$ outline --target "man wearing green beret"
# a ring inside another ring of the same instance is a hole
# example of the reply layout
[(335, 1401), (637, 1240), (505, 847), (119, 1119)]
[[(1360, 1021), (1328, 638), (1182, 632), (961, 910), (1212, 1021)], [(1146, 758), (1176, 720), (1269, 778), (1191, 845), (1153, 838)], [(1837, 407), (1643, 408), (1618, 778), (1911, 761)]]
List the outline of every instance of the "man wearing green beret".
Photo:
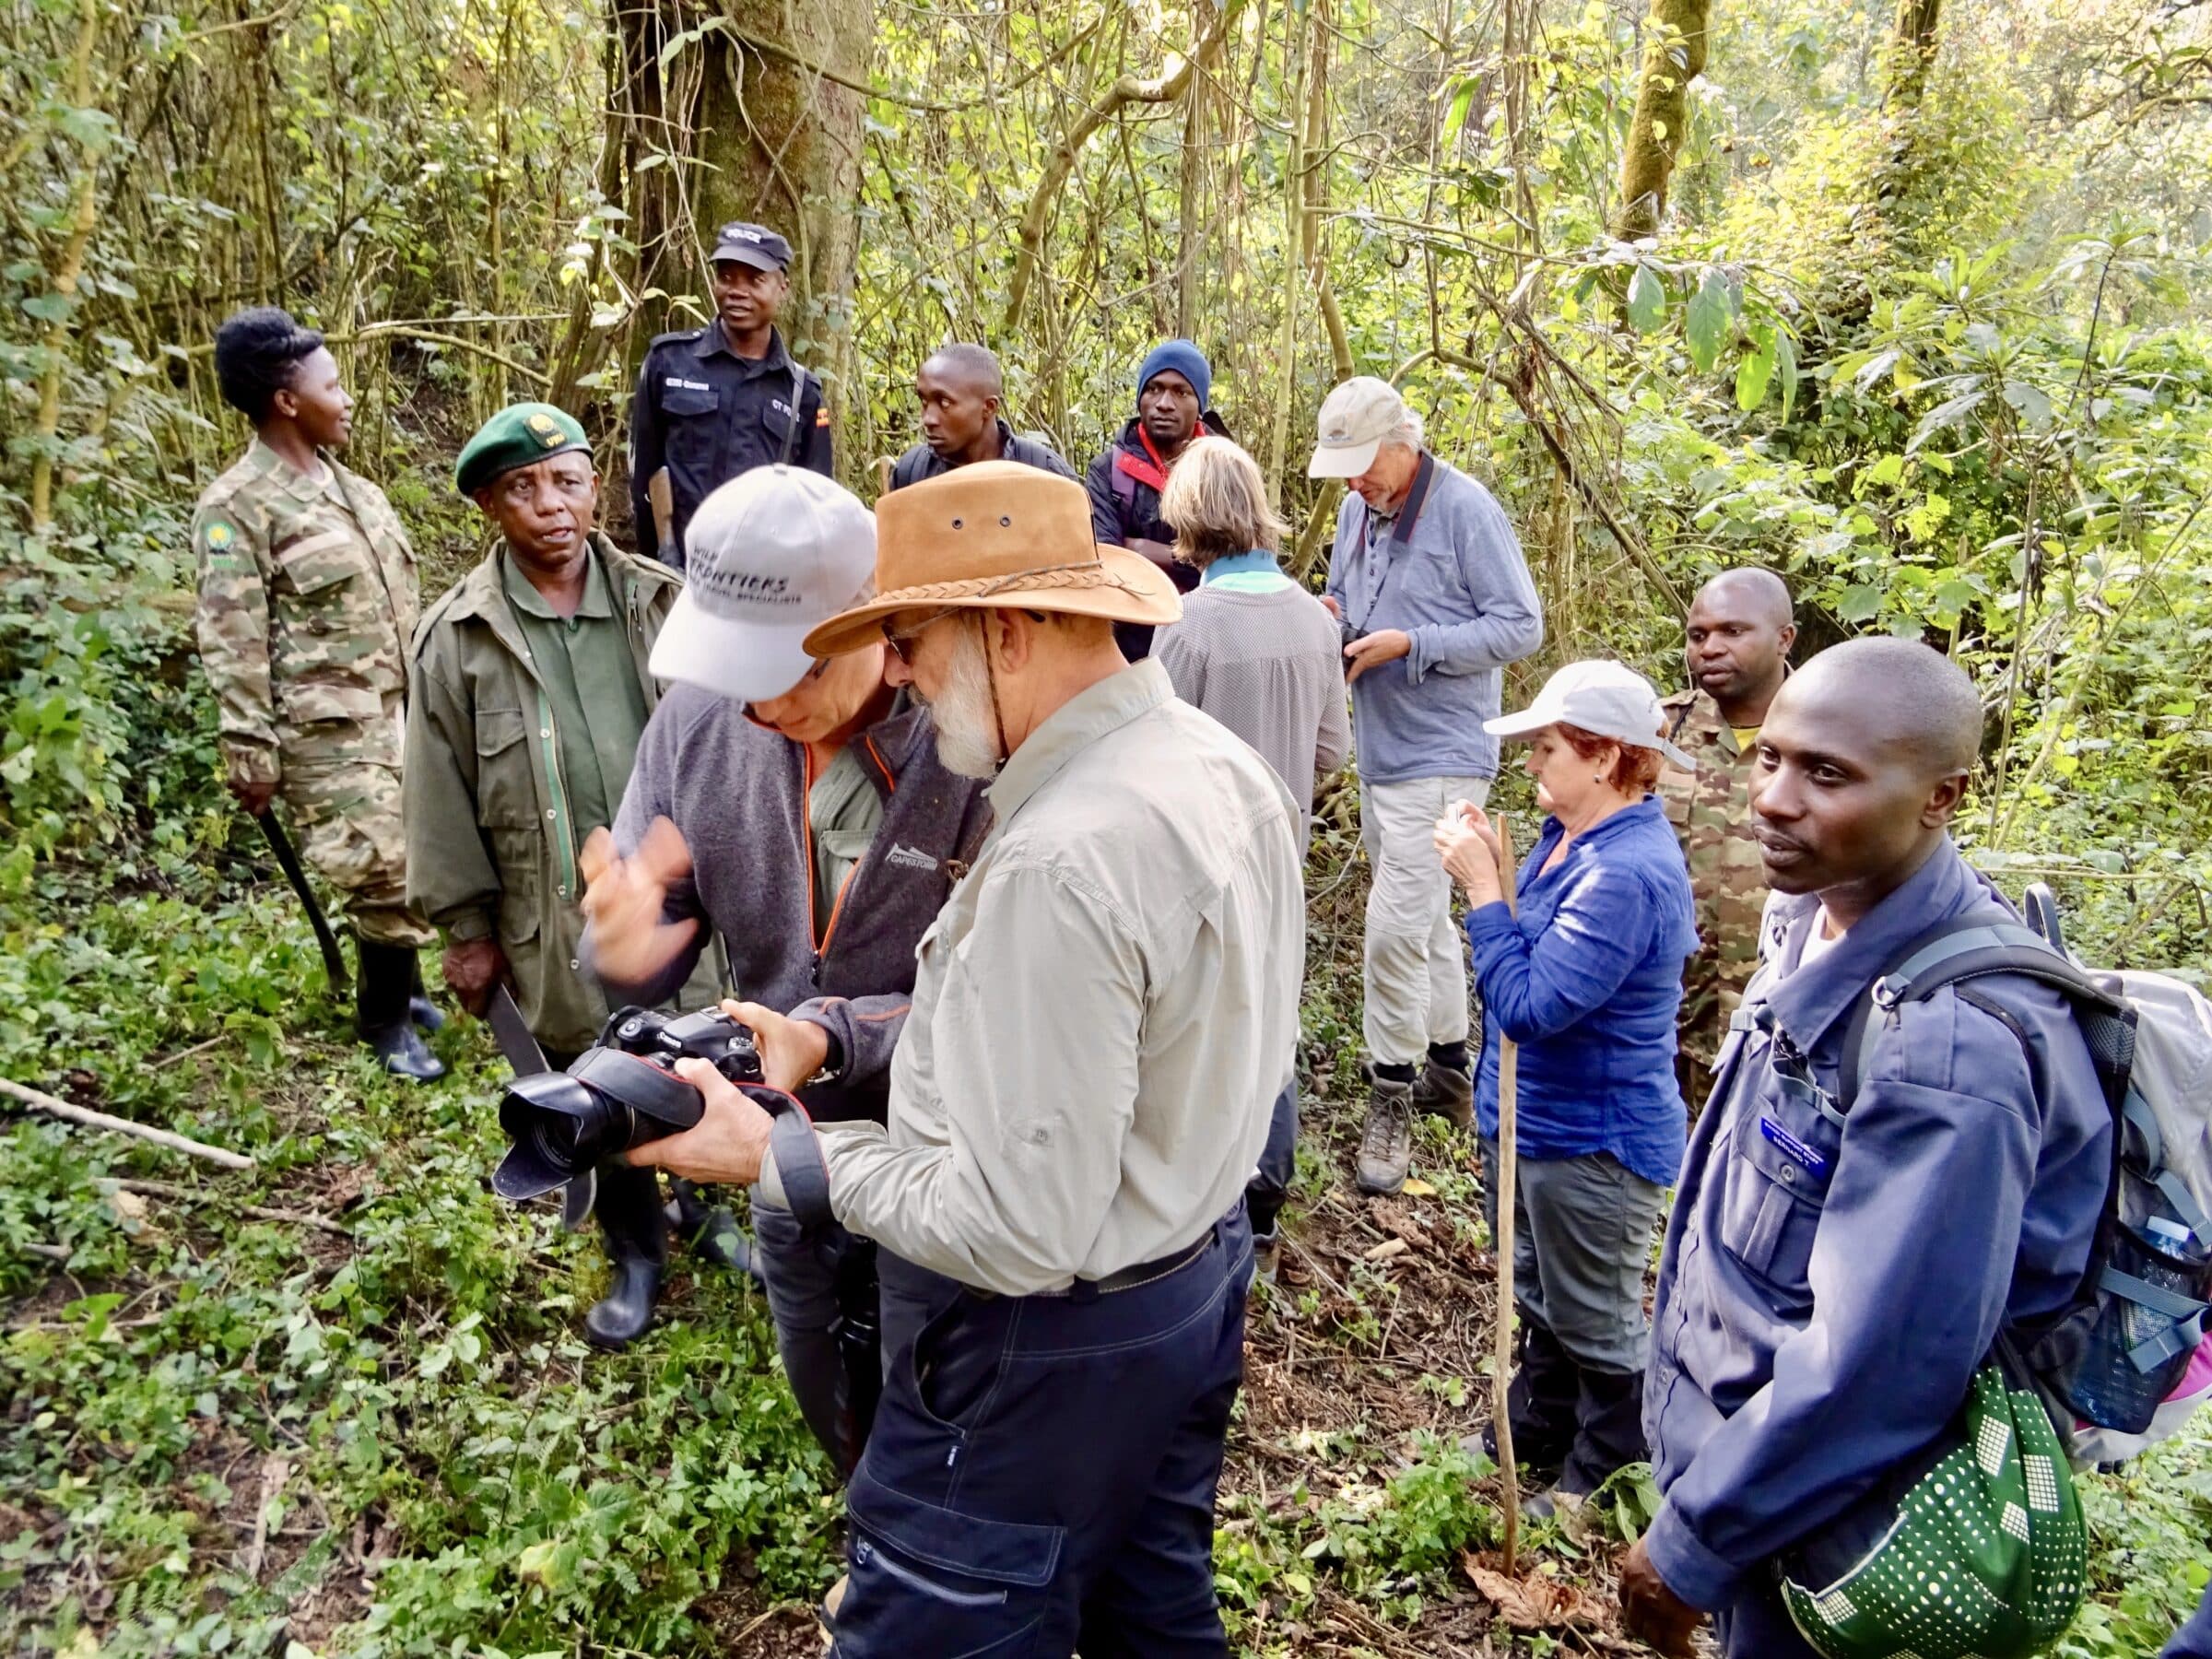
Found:
[[(463, 448), (454, 480), (500, 532), (482, 561), (438, 601), (417, 629), (410, 653), (405, 795), (408, 900), (443, 934), (443, 978), (465, 1010), (482, 1016), (496, 987), (506, 983), (550, 1063), (561, 1067), (594, 1041), (609, 1011), (599, 985), (582, 971), (579, 853), (587, 835), (612, 823), (658, 691), (646, 663), (682, 581), (657, 562), (627, 556), (594, 527), (600, 489), (588, 439), (573, 417), (548, 404), (517, 404), (493, 416)], [(600, 1180), (597, 1208), (618, 1260), (659, 1242), (665, 1224), (652, 1176), (627, 1170)], [(717, 1260), (735, 1254), (735, 1226), (680, 1192), (687, 1225), (710, 1229)], [(685, 1009), (711, 1005), (723, 992), (711, 951), (677, 999)]]

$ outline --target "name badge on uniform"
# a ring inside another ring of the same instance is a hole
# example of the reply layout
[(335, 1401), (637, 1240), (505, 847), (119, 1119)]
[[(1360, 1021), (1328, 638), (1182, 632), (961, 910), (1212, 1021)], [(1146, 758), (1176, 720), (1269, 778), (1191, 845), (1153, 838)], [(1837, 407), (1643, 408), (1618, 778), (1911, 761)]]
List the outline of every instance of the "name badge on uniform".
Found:
[(676, 375), (665, 376), (665, 385), (679, 389), (710, 391), (713, 388), (709, 382), (688, 379)]

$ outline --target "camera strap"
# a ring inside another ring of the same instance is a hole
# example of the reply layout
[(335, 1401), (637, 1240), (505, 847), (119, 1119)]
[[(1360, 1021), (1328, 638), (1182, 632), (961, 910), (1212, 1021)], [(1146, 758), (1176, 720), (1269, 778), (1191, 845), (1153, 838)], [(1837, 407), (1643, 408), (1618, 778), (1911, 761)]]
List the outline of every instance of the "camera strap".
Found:
[(783, 1203), (802, 1228), (813, 1228), (836, 1220), (830, 1199), (830, 1183), (818, 1136), (805, 1108), (794, 1097), (763, 1085), (739, 1084), (738, 1088), (772, 1116), (770, 1148), (782, 1190)]
[(656, 1122), (685, 1130), (697, 1124), (701, 1114), (702, 1101), (698, 1090), (679, 1077), (647, 1059), (617, 1049), (599, 1047), (588, 1050), (570, 1069), (570, 1076)]

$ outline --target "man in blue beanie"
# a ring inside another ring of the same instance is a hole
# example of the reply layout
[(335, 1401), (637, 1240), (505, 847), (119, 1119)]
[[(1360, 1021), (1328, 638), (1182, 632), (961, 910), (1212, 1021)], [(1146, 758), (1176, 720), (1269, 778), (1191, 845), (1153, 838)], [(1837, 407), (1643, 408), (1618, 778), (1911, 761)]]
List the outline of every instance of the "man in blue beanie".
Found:
[[(1182, 592), (1196, 586), (1199, 572), (1174, 560), (1174, 530), (1159, 517), (1160, 494), (1173, 463), (1202, 429), (1225, 438), (1230, 434), (1210, 406), (1212, 371), (1206, 358), (1192, 341), (1179, 338), (1158, 345), (1143, 361), (1136, 378), (1138, 413), (1090, 465), (1087, 480), (1095, 535), (1100, 542), (1136, 550), (1169, 573)], [(1151, 627), (1117, 623), (1114, 633), (1125, 657), (1135, 663), (1149, 653)]]

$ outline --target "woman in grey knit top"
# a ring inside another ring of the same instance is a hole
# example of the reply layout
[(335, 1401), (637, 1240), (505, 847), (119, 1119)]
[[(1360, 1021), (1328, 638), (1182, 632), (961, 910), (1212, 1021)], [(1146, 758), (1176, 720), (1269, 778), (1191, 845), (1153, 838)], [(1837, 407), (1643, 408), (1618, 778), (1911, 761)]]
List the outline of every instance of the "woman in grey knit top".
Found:
[[(1345, 763), (1350, 738), (1338, 626), (1320, 602), (1278, 569), (1282, 524), (1268, 507), (1262, 474), (1249, 453), (1229, 439), (1207, 436), (1194, 441), (1177, 460), (1161, 498), (1160, 516), (1174, 529), (1176, 558), (1200, 571), (1200, 586), (1184, 597), (1182, 620), (1158, 630), (1152, 651), (1182, 700), (1221, 723), (1265, 759), (1305, 810), (1308, 829), (1318, 781)], [(1293, 1170), (1298, 1103), (1295, 1071), (1276, 1105), (1269, 1138), (1246, 1196), (1261, 1277), (1272, 1282), (1278, 1247), (1277, 1220)]]

